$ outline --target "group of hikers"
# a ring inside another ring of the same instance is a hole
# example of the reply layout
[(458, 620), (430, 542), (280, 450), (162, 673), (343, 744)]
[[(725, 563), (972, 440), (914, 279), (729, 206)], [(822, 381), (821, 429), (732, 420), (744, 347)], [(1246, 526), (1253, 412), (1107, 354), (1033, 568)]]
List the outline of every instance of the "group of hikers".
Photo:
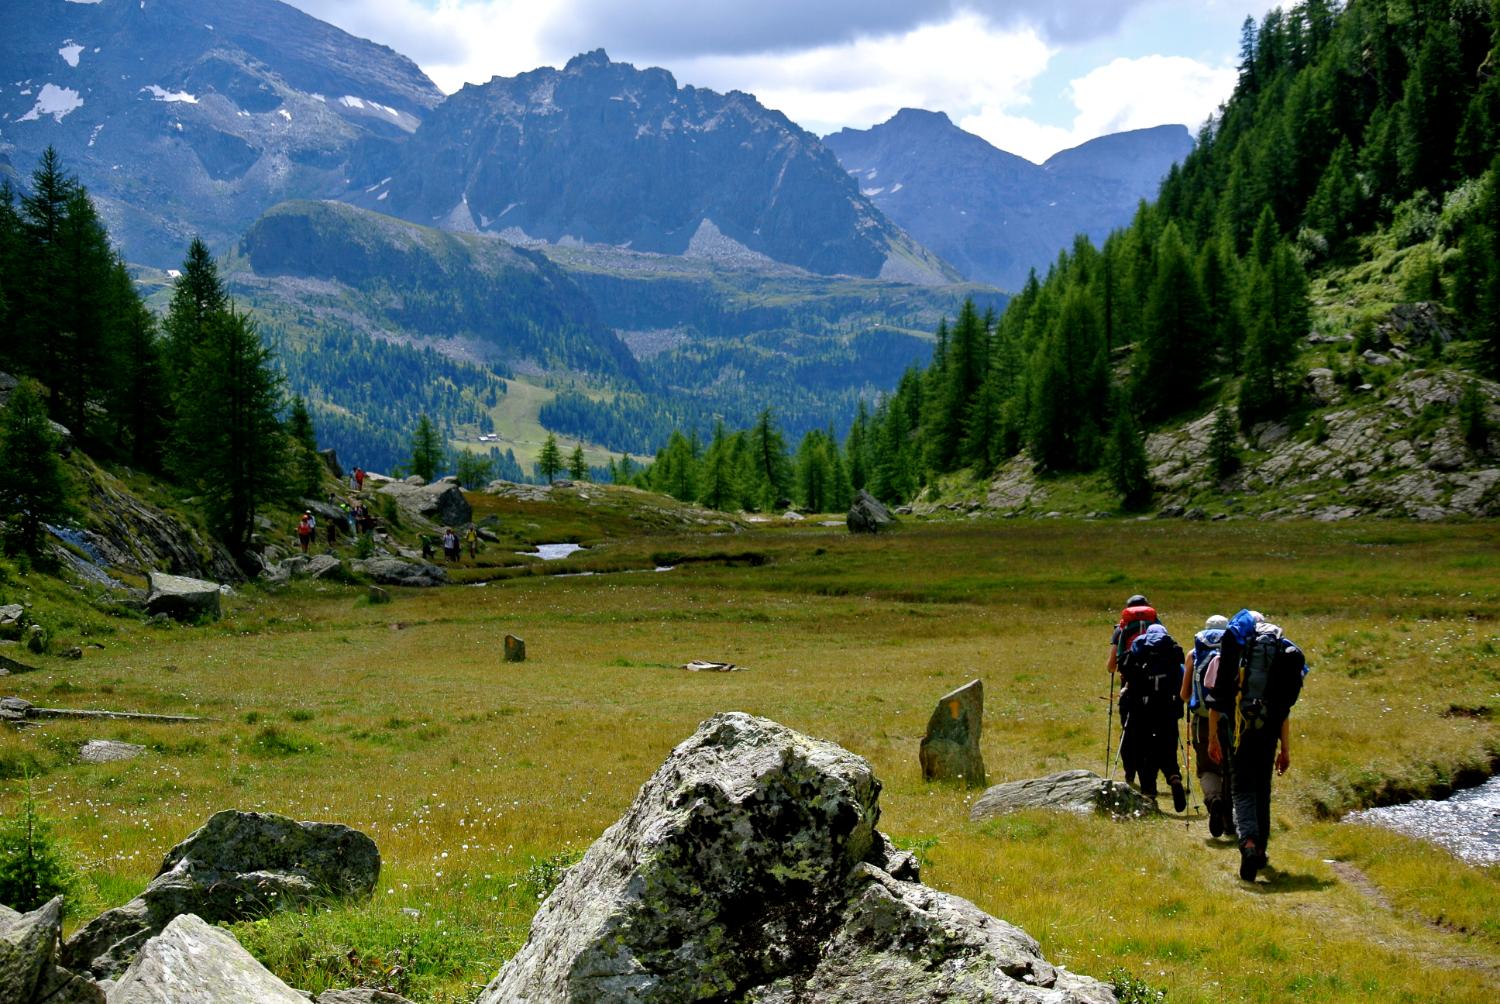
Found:
[(1290, 715), (1309, 667), (1302, 651), (1259, 612), (1244, 608), (1232, 617), (1210, 615), (1187, 653), (1170, 635), (1145, 595), (1129, 597), (1113, 633), (1108, 661), (1111, 678), (1119, 672), (1119, 702), (1122, 730), (1118, 751), (1127, 782), (1149, 798), (1156, 798), (1159, 775), (1170, 788), (1176, 812), (1187, 810), (1187, 788), (1178, 759), (1179, 725), (1184, 716), (1210, 832), (1215, 838), (1228, 834), (1238, 840), (1241, 878), (1251, 882), (1268, 863), (1272, 774), (1283, 774), (1290, 766)]
[[(326, 500), (328, 506), (339, 511), (339, 518), (326, 520), (325, 529), (327, 546), (331, 549), (336, 545), (340, 526), (346, 528), (349, 536), (373, 535), (378, 522), (362, 499), (339, 500), (330, 492)], [(303, 512), (295, 529), (301, 553), (306, 555), (316, 539), (318, 528), (318, 516), (310, 509)]]
[[(467, 548), (471, 560), (477, 559), (479, 540), (477, 528), (471, 523), (462, 537), (451, 527), (445, 526), (439, 539), (446, 562), (455, 563), (461, 561), (463, 548)], [(434, 556), (432, 538), (424, 534), (421, 539), (423, 559), (432, 560)]]

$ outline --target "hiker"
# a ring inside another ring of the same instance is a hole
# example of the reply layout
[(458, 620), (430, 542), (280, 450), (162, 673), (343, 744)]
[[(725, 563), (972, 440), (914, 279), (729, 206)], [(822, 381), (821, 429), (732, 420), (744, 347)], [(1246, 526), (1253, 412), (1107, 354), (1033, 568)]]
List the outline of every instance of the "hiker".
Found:
[(356, 467), (353, 474), (356, 491), (362, 492), (364, 482), (366, 477), (366, 473), (361, 467)]
[[(1213, 692), (1214, 704), (1210, 712), (1210, 759), (1223, 764), (1227, 752), (1233, 797), (1235, 826), (1241, 858), (1239, 876), (1252, 883), (1259, 871), (1269, 865), (1267, 846), (1270, 834), (1270, 803), (1273, 767), (1281, 775), (1290, 767), (1289, 714), (1300, 693), (1308, 667), (1300, 649), (1283, 635), (1281, 628), (1245, 608), (1232, 618), (1222, 637), (1218, 673)], [(1218, 734), (1219, 719), (1228, 717), (1231, 746), (1226, 750)]]
[(477, 560), (477, 553), (478, 541), (477, 528), (471, 523), (464, 537), (464, 541), (467, 547), (471, 560)]
[(452, 563), (458, 562), (460, 558), (460, 545), (458, 535), (449, 527), (445, 527), (442, 536), (442, 545), (446, 560)]
[[(1116, 672), (1120, 659), (1135, 639), (1151, 625), (1160, 623), (1156, 612), (1144, 595), (1136, 594), (1128, 599), (1113, 632), (1107, 666), (1112, 677)], [(1124, 767), (1126, 784), (1133, 784), (1135, 780), (1134, 764), (1139, 758), (1132, 744), (1137, 737), (1123, 728), (1126, 694), (1123, 685), (1120, 694), (1122, 721), (1122, 732), (1120, 741), (1119, 754)]]
[(345, 521), (348, 526), (350, 536), (356, 536), (358, 531), (354, 510), (346, 500), (339, 503), (339, 507)]
[(305, 511), (300, 520), (296, 529), (299, 545), (303, 555), (307, 555), (314, 529), (313, 518), (310, 511)]
[[(1227, 617), (1214, 615), (1207, 618), (1204, 629), (1195, 634), (1193, 649), (1188, 652), (1179, 696), (1188, 709), (1188, 725), (1199, 785), (1208, 819), (1210, 834), (1216, 838), (1233, 831), (1232, 804), (1229, 792), (1227, 771), (1209, 756), (1210, 709), (1214, 706), (1211, 690), (1217, 678), (1221, 640), (1228, 623)], [(1228, 744), (1228, 718), (1220, 716), (1218, 740), (1222, 746)]]
[(1118, 663), (1123, 685), (1120, 700), (1122, 728), (1130, 743), (1122, 742), (1122, 751), (1128, 746), (1134, 759), (1125, 761), (1126, 775), (1135, 774), (1142, 794), (1149, 798), (1156, 798), (1158, 772), (1166, 779), (1172, 793), (1174, 810), (1182, 813), (1186, 808), (1186, 792), (1177, 759), (1177, 732), (1183, 706), (1179, 694), (1184, 665), (1183, 651), (1161, 624), (1152, 624), (1134, 639)]

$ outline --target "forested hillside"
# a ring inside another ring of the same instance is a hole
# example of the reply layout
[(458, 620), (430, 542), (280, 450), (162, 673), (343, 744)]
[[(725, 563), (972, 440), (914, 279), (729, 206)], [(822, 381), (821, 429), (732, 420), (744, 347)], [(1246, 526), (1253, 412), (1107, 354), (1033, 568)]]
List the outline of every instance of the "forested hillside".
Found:
[[(1143, 430), (1168, 429), (1217, 408), (1200, 471), (1203, 485), (1254, 491), (1255, 478), (1233, 480), (1242, 456), (1289, 436), (1327, 437), (1334, 394), (1311, 392), (1306, 372), (1374, 403), (1409, 374), (1494, 374), (1500, 366), (1500, 213), (1493, 159), (1500, 122), (1500, 80), (1494, 75), (1500, 4), (1475, 0), (1335, 3), (1307, 0), (1244, 25), (1239, 83), (1231, 100), (1203, 127), (1196, 150), (1164, 181), (1159, 198), (1098, 247), (1081, 238), (1043, 277), (1033, 277), (997, 319), (968, 308), (940, 331), (932, 365), (909, 373), (846, 438), (844, 469), (889, 501), (903, 501), (949, 472), (968, 470), (982, 477), (1020, 457), (1043, 476), (1103, 470), (1126, 504), (1143, 504), (1153, 489)], [(1422, 421), (1381, 434), (1417, 440), (1447, 422), (1461, 433), (1459, 467), (1477, 465), (1490, 450), (1484, 394), (1471, 379), (1469, 389), (1414, 399)], [(1392, 320), (1391, 307), (1410, 302), (1432, 303), (1421, 326)], [(1371, 472), (1347, 471), (1355, 495)]]

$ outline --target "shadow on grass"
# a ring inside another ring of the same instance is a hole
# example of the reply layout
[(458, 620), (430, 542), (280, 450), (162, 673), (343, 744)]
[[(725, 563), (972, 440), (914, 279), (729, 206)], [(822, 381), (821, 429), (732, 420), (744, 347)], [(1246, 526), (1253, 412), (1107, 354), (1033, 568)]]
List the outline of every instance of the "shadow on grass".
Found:
[(1256, 881), (1251, 890), (1262, 895), (1299, 892), (1322, 891), (1331, 888), (1337, 884), (1336, 880), (1321, 878), (1311, 875), (1285, 872), (1272, 868), (1268, 868), (1262, 872), (1262, 881)]

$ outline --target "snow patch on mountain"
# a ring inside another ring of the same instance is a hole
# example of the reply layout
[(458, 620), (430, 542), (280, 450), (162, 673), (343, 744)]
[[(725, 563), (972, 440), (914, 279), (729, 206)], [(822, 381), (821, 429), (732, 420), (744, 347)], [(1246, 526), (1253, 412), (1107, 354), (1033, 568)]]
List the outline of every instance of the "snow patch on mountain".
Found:
[(43, 86), (32, 109), (17, 121), (38, 121), (41, 115), (52, 115), (59, 124), (67, 115), (83, 106), (84, 102), (78, 91), (48, 83)]
[(198, 104), (198, 97), (186, 91), (169, 91), (154, 84), (141, 88), (141, 91), (151, 93), (157, 101), (172, 103), (179, 103)]

